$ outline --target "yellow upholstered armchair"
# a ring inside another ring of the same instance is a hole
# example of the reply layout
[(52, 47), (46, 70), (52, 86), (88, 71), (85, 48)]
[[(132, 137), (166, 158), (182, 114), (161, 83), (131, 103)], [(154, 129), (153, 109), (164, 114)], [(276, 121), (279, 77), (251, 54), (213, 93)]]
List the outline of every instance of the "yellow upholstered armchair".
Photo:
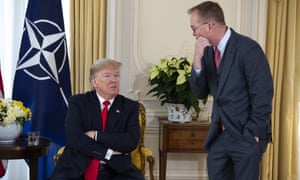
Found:
[[(145, 174), (146, 164), (147, 161), (149, 164), (149, 174), (150, 180), (154, 180), (153, 172), (154, 162), (154, 158), (150, 149), (144, 146), (144, 138), (146, 123), (146, 113), (144, 105), (140, 103), (139, 112), (139, 119), (141, 135), (139, 144), (138, 145), (134, 151), (132, 151), (131, 155), (132, 161), (141, 171), (144, 175)], [(54, 161), (57, 162), (59, 158), (62, 154), (64, 149), (64, 147), (61, 147), (58, 151), (56, 155), (54, 157)]]
[(153, 172), (154, 162), (154, 158), (150, 149), (144, 146), (144, 138), (146, 123), (146, 113), (144, 105), (140, 103), (139, 111), (139, 115), (140, 133), (141, 134), (140, 141), (137, 147), (131, 154), (132, 162), (145, 174), (146, 161), (149, 162), (149, 174), (150, 180), (152, 180), (154, 179)]

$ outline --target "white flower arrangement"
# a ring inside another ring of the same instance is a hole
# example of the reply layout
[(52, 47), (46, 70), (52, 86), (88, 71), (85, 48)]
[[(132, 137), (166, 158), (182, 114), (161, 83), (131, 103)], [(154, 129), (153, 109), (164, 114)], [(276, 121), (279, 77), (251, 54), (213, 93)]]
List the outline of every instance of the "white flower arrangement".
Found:
[(21, 126), (23, 126), (24, 122), (27, 121), (31, 120), (31, 111), (29, 108), (25, 107), (21, 101), (18, 101), (10, 99), (4, 99), (0, 98), (0, 125), (1, 125), (5, 126), (14, 122), (16, 122), (20, 123)]

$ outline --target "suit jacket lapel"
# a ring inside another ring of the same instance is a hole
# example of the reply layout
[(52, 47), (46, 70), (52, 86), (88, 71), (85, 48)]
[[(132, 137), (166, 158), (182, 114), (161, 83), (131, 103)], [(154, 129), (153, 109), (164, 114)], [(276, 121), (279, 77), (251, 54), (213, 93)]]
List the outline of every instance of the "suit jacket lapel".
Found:
[(228, 40), (224, 54), (222, 58), (222, 61), (225, 60), (223, 61), (225, 62), (221, 62), (222, 66), (220, 78), (218, 87), (217, 92), (217, 97), (220, 94), (224, 86), (229, 74), (231, 68), (234, 61), (234, 56), (236, 48), (236, 37), (234, 32), (232, 30), (232, 33), (230, 39)]
[(91, 99), (91, 113), (92, 113), (94, 114), (90, 117), (95, 117), (92, 120), (92, 127), (90, 128), (102, 129), (102, 120), (101, 113), (101, 109), (100, 105), (101, 106), (95, 91), (94, 90), (93, 95)]
[(108, 131), (112, 129), (113, 129), (114, 126), (120, 118), (121, 117), (119, 117), (123, 108), (122, 103), (122, 102), (119, 95), (117, 95), (112, 105), (109, 110), (108, 115), (108, 117), (106, 125), (106, 130), (108, 130)]

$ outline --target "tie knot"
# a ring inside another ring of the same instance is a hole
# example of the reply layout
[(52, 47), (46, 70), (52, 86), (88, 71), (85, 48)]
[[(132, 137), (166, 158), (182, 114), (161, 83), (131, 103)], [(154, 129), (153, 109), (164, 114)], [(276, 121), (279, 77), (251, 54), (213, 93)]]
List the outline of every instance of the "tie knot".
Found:
[(103, 103), (104, 106), (106, 107), (111, 103), (107, 100), (105, 100)]

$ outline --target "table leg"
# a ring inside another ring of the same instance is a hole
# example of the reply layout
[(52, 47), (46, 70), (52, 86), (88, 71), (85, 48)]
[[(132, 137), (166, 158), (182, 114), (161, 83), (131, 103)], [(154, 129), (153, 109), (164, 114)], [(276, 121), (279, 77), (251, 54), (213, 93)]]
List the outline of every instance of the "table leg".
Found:
[(159, 174), (160, 178), (158, 179), (163, 180), (167, 179), (166, 178), (166, 170), (167, 166), (166, 168), (167, 164), (166, 165), (167, 157), (167, 153), (165, 152), (160, 151), (159, 154), (160, 158), (159, 156)]
[(30, 180), (37, 180), (38, 178), (38, 157), (34, 155), (33, 154), (30, 158), (29, 166), (30, 170)]

